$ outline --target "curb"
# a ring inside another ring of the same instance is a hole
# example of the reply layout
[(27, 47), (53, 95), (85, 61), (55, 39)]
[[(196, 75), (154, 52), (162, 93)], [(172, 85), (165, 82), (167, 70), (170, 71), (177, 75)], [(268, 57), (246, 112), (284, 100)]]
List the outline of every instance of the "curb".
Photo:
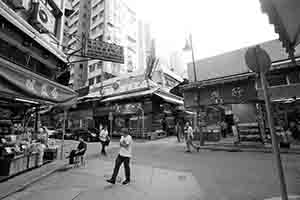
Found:
[[(215, 151), (219, 151), (236, 152), (252, 152), (269, 153), (273, 153), (272, 149), (251, 149), (241, 148), (235, 147), (237, 148), (225, 147), (220, 147), (214, 146), (216, 147), (203, 146), (205, 147), (200, 147), (200, 149)], [(283, 150), (281, 150), (280, 153), (283, 154), (295, 154), (300, 155), (300, 151)]]
[(24, 190), (31, 185), (43, 179), (60, 170), (64, 168), (65, 165), (63, 165), (61, 166), (56, 168), (52, 170), (48, 171), (43, 174), (32, 179), (27, 181), (27, 182), (18, 186), (13, 190), (8, 192), (5, 194), (1, 196), (0, 195), (0, 200), (4, 199), (18, 192), (20, 192)]

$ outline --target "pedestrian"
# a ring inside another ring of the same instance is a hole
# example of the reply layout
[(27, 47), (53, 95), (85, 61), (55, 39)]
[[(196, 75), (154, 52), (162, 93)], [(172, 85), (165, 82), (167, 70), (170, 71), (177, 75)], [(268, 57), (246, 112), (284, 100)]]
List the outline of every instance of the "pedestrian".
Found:
[(197, 147), (194, 143), (193, 145), (193, 141), (192, 141), (194, 136), (193, 134), (193, 130), (190, 124), (190, 122), (186, 122), (186, 126), (185, 124), (184, 130), (186, 138), (185, 137), (186, 141), (186, 145), (187, 149), (186, 152), (191, 153), (191, 147), (192, 147), (198, 151), (199, 153), (200, 147)]
[(226, 138), (227, 134), (227, 131), (228, 127), (227, 123), (223, 120), (220, 124), (222, 137), (225, 138)]
[(168, 137), (168, 130), (166, 117), (165, 116), (162, 120), (161, 125), (162, 123), (162, 128), (163, 130), (166, 134)]
[(133, 141), (131, 135), (130, 137), (129, 132), (127, 128), (122, 128), (121, 131), (122, 137), (121, 135), (120, 144), (120, 148), (119, 153), (115, 161), (115, 165), (112, 176), (110, 179), (106, 180), (108, 182), (112, 184), (115, 184), (116, 180), (119, 170), (119, 169), (123, 162), (124, 164), (125, 173), (126, 179), (121, 183), (124, 185), (128, 184), (130, 181), (130, 159), (132, 156), (132, 145)]
[(102, 155), (106, 156), (107, 154), (105, 150), (105, 147), (109, 145), (110, 138), (109, 137), (108, 133), (107, 126), (103, 126), (105, 127), (101, 130), (99, 137), (100, 137), (100, 142), (102, 146), (101, 152), (101, 156)]
[(180, 144), (181, 140), (181, 127), (178, 121), (177, 122), (175, 126), (175, 131), (177, 138), (177, 139)]
[(87, 145), (84, 141), (82, 137), (83, 136), (79, 136), (79, 145), (78, 145), (76, 150), (73, 150), (71, 151), (69, 156), (66, 157), (69, 158), (69, 164), (74, 164), (74, 159), (77, 155), (78, 156), (84, 155), (87, 149)]

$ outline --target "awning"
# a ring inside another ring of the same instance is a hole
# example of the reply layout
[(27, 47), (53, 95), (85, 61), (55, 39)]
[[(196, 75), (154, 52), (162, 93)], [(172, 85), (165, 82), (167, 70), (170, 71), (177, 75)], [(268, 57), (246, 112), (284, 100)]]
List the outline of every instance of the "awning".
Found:
[(89, 93), (89, 94), (78, 98), (78, 101), (83, 100), (94, 99), (98, 99), (102, 97), (103, 96), (101, 96), (99, 91), (91, 93)]
[[(281, 102), (293, 100), (293, 99), (296, 100), (300, 98), (300, 84), (290, 84), (292, 85), (287, 85), (271, 87), (269, 89), (269, 93), (271, 101), (277, 102)], [(257, 91), (258, 91), (258, 98), (261, 100), (263, 100), (263, 91), (260, 87)]]
[(77, 93), (71, 89), (67, 87), (52, 81), (32, 72), (9, 61), (2, 58), (0, 58), (0, 94), (12, 98), (18, 98), (34, 102), (41, 104), (50, 104), (60, 106), (70, 106), (76, 103), (77, 97)]
[(300, 14), (300, 0), (260, 0), (263, 12), (265, 12), (269, 17), (269, 22), (275, 26), (275, 32), (279, 34), (279, 38), (282, 42), (283, 46), (291, 56), (294, 52), (296, 47), (300, 42), (300, 20), (299, 22)]
[(183, 105), (184, 103), (183, 98), (177, 96), (169, 93), (170, 94), (165, 93), (162, 93), (159, 89), (158, 91), (154, 92), (154, 94), (160, 97), (166, 101), (167, 102), (174, 104)]
[(101, 101), (102, 102), (106, 102), (118, 100), (122, 100), (131, 98), (135, 97), (139, 97), (147, 95), (152, 94), (158, 89), (156, 88), (152, 89), (143, 91), (135, 92), (121, 95), (110, 97), (107, 98)]

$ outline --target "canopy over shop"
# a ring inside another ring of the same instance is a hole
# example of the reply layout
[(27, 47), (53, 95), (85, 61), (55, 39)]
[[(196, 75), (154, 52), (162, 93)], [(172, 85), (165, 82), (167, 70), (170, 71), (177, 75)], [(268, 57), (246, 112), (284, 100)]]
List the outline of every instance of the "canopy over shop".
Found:
[[(229, 127), (235, 123), (238, 123), (240, 132), (244, 133), (244, 139), (249, 140), (262, 141), (265, 130), (264, 124), (259, 123), (265, 120), (262, 93), (260, 82), (257, 76), (247, 68), (244, 59), (244, 55), (247, 48), (239, 50), (210, 58), (202, 60), (196, 63), (199, 80), (183, 87), (185, 101), (185, 105), (188, 109), (192, 109), (198, 112), (198, 125), (204, 127), (205, 132), (212, 125), (213, 129), (223, 129), (221, 121), (227, 122), (227, 130), (231, 131)], [(278, 40), (273, 40), (259, 45), (269, 53), (272, 60), (272, 66), (271, 70), (267, 75), (270, 88), (271, 97), (274, 102), (286, 102), (296, 100), (300, 94), (299, 85), (300, 81), (299, 74), (300, 69), (292, 64)], [(188, 74), (192, 77), (193, 70)], [(211, 112), (220, 114), (210, 114)], [(295, 55), (299, 54), (297, 50)], [(230, 105), (229, 107), (223, 105)]]
[[(76, 100), (77, 95), (75, 92), (68, 88), (29, 71), (0, 57), (0, 107), (1, 159), (1, 172), (0, 176), (10, 176), (41, 164), (46, 160), (51, 160), (56, 158), (57, 152), (57, 145), (48, 143), (47, 134), (37, 134), (39, 131), (39, 111), (42, 106), (54, 106), (67, 107), (72, 105)], [(32, 141), (44, 141), (48, 148), (42, 150), (41, 143)], [(13, 165), (20, 166), (12, 169)], [(31, 152), (35, 152), (36, 149), (38, 153), (28, 153)]]
[[(94, 117), (98, 123), (103, 123), (112, 126), (112, 132), (114, 135), (119, 134), (117, 129), (126, 126), (130, 128), (133, 136), (139, 137), (150, 138), (157, 137), (165, 135), (169, 131), (171, 132), (175, 122), (175, 117), (176, 107), (179, 105), (183, 105), (183, 98), (179, 97), (159, 88), (152, 88), (139, 91), (134, 91), (118, 95), (105, 98), (101, 100), (102, 106), (97, 107), (94, 112)], [(169, 129), (164, 131), (162, 125), (162, 120), (168, 121)]]

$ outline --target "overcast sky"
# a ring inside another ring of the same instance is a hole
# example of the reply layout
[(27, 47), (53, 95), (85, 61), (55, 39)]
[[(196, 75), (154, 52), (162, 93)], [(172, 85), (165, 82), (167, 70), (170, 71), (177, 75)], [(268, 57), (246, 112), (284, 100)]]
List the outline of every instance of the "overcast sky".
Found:
[(181, 50), (185, 43), (185, 39), (190, 31), (192, 33), (196, 59), (213, 56), (218, 54), (265, 41), (278, 38), (274, 31), (273, 25), (269, 25), (267, 16), (261, 12), (259, 0), (187, 0), (183, 1), (175, 0), (125, 0), (136, 10), (139, 17), (151, 24), (152, 31), (153, 35), (156, 39), (157, 47), (157, 52), (164, 57), (174, 50)]

